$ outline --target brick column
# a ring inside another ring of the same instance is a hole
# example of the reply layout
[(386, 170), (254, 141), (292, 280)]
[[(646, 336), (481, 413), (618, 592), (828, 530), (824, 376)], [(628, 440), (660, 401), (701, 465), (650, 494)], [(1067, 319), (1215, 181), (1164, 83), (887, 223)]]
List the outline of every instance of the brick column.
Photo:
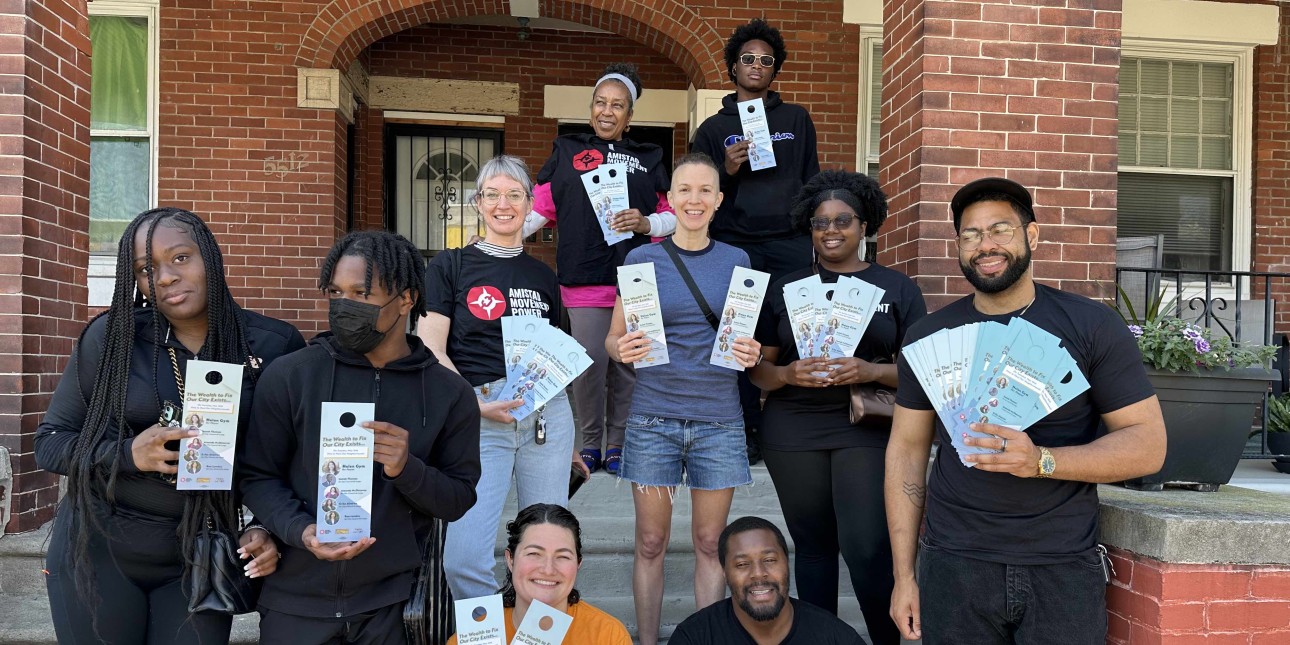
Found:
[[(1253, 179), (1254, 243), (1253, 270), (1290, 273), (1290, 138), (1285, 134), (1290, 120), (1290, 11), (1281, 8), (1280, 37), (1277, 44), (1261, 46), (1255, 49), (1254, 92), (1254, 143), (1255, 175)], [(1273, 297), (1278, 303), (1275, 333), (1290, 334), (1290, 280), (1279, 279), (1272, 282)], [(1262, 297), (1262, 281), (1257, 281), (1254, 296)]]
[(882, 98), (881, 182), (890, 199), (891, 222), (884, 226), (880, 260), (914, 277), (934, 310), (970, 290), (959, 269), (948, 202), (958, 187), (981, 176), (1006, 176), (1028, 187), (1034, 196), (1042, 243), (1034, 258), (1035, 276), (1049, 285), (1094, 297), (1114, 296), (1117, 136), (1117, 107), (1121, 6), (1120, 0), (1094, 0), (1080, 9), (947, 0), (887, 0), (884, 9), (884, 72)]
[(0, 444), (9, 450), (14, 473), (13, 513), (4, 533), (33, 530), (51, 518), (58, 491), (58, 477), (36, 469), (33, 451), (34, 433), (75, 339), (85, 322), (88, 211), (90, 43), (85, 0), (36, 0), (0, 3), (0, 62), (4, 76), (0, 91)]

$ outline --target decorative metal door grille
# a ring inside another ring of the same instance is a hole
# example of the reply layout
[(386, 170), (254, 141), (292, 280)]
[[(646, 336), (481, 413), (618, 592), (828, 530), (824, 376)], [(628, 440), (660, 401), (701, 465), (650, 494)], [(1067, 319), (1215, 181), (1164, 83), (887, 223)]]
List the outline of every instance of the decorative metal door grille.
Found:
[(475, 191), (475, 183), (480, 167), (489, 159), (502, 151), (502, 132), (493, 130), (391, 124), (386, 127), (385, 148), (385, 228), (395, 231), (411, 240), (428, 256), (443, 250), (463, 246), (474, 234), (483, 235), (483, 229), (477, 213), (469, 202)]

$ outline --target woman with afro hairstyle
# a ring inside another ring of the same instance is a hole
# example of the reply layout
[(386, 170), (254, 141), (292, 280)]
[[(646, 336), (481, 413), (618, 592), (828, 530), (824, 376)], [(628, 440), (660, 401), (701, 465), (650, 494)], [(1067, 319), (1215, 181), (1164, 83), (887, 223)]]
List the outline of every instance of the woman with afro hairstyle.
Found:
[[(911, 279), (898, 272), (860, 259), (865, 237), (876, 233), (887, 216), (887, 199), (874, 180), (861, 174), (827, 170), (810, 180), (795, 198), (791, 213), (799, 229), (810, 234), (816, 260), (811, 267), (787, 275), (769, 288), (756, 336), (763, 343), (764, 361), (750, 372), (752, 382), (768, 392), (760, 438), (762, 451), (796, 548), (795, 573), (800, 598), (836, 614), (838, 607), (838, 554), (846, 561), (872, 643), (899, 643), (899, 635), (887, 614), (893, 584), (892, 561), (883, 500), (884, 454), (891, 423), (865, 419), (853, 426), (849, 419), (849, 385), (876, 382), (894, 390), (897, 382), (895, 359), (907, 328), (927, 313), (922, 295)], [(835, 283), (841, 275), (858, 278), (886, 291), (853, 356), (839, 359), (802, 358), (798, 355), (792, 326), (784, 302), (784, 286), (815, 273), (826, 283)]]
[[(244, 365), (239, 432), (246, 431), (252, 394), (262, 370), (281, 356), (305, 345), (300, 333), (286, 323), (241, 309), (227, 287), (221, 250), (204, 222), (193, 213), (175, 208), (159, 208), (141, 213), (127, 226), (119, 242), (114, 293), (109, 309), (90, 323), (76, 345), (35, 437), (35, 457), (40, 468), (68, 477), (68, 492), (57, 512), (47, 554), (47, 586), (56, 637), (60, 643), (142, 644), (146, 642), (228, 643), (232, 615), (189, 611), (189, 578), (193, 570), (195, 537), (208, 514), (229, 527), (239, 527), (239, 503), (231, 491), (176, 491), (180, 441), (194, 438), (200, 430), (180, 426), (186, 364), (194, 359)], [(265, 528), (252, 525), (239, 536), (248, 576), (263, 577), (277, 569), (278, 551)]]
[[(592, 473), (602, 466), (613, 475), (618, 475), (626, 420), (635, 380), (633, 368), (610, 361), (603, 347), (616, 297), (616, 271), (630, 250), (649, 242), (649, 238), (670, 235), (675, 228), (675, 215), (666, 198), (668, 187), (667, 162), (660, 147), (625, 138), (636, 103), (644, 92), (635, 66), (620, 63), (607, 66), (596, 82), (590, 104), (590, 124), (595, 133), (562, 135), (554, 141), (552, 153), (536, 177), (533, 210), (525, 220), (524, 237), (553, 222), (558, 228), (556, 261), (562, 301), (568, 312), (572, 334), (594, 361), (572, 384), (572, 405), (581, 433), (581, 458)], [(597, 206), (591, 203), (581, 177), (603, 164), (626, 165), (629, 207), (612, 215), (610, 227), (619, 232), (634, 232), (632, 237), (609, 246), (604, 239)]]

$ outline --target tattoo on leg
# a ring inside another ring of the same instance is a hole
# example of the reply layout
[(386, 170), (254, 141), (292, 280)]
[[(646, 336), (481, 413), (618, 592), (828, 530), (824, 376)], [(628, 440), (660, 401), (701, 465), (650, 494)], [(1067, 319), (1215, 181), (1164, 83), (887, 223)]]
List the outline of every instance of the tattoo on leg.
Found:
[(903, 482), (902, 487), (903, 491), (914, 505), (923, 509), (926, 489), (924, 485), (908, 482)]

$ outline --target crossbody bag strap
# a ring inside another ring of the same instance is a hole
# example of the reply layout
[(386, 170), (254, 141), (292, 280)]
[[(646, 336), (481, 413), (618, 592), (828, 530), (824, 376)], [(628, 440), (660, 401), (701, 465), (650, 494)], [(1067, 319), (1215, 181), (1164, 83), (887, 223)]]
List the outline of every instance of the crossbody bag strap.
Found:
[(670, 257), (676, 267), (679, 274), (689, 289), (705, 317), (714, 330), (719, 328), (718, 318), (709, 306), (700, 290), (677, 253), (674, 243), (669, 238), (660, 243)]

